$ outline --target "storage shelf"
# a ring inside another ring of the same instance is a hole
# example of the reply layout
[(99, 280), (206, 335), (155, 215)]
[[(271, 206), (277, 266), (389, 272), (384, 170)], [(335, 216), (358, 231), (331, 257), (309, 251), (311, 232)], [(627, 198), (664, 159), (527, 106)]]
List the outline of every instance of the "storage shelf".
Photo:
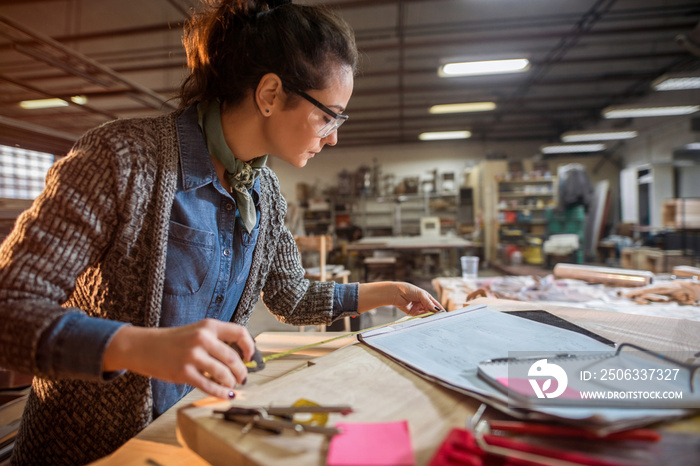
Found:
[(501, 222), (500, 224), (501, 226), (512, 225), (545, 225), (547, 224), (546, 220), (534, 220), (530, 221), (523, 221), (505, 222)]
[(361, 229), (366, 237), (371, 230), (390, 230), (392, 234), (419, 234), (421, 221), (424, 217), (440, 217), (442, 230), (456, 228), (456, 221), (460, 207), (460, 190), (451, 192), (429, 193), (416, 193), (400, 195), (380, 196), (376, 197), (367, 195), (335, 197), (331, 196), (327, 201), (329, 220), (324, 224), (325, 218), (319, 218), (317, 211), (311, 215), (308, 211), (303, 218), (304, 226), (319, 229), (327, 225), (329, 232), (340, 229), (339, 224), (348, 224)]
[(446, 193), (416, 193), (387, 196), (369, 196), (347, 197), (340, 197), (334, 198), (334, 202), (339, 203), (348, 203), (353, 204), (364, 201), (369, 202), (387, 203), (392, 202), (400, 202), (423, 201), (427, 199), (456, 198), (459, 196), (459, 192), (448, 192)]
[(551, 183), (555, 181), (555, 178), (530, 178), (528, 179), (521, 179), (503, 180), (499, 180), (498, 183), (503, 184), (516, 184), (539, 183)]
[(517, 192), (518, 193), (512, 192), (499, 192), (499, 197), (514, 197), (518, 198), (525, 197), (554, 197), (554, 192), (541, 193), (537, 193)]
[[(496, 207), (498, 219), (494, 236), (499, 245), (516, 245), (523, 255), (531, 247), (538, 248), (529, 242), (527, 238), (543, 238), (548, 228), (547, 212), (556, 209), (558, 201), (557, 177), (505, 180), (497, 180)], [(515, 207), (507, 205), (511, 203), (516, 203)], [(537, 250), (533, 248), (530, 252)]]
[(527, 206), (517, 206), (513, 207), (509, 207), (501, 208), (499, 207), (498, 211), (527, 210), (533, 210), (542, 211), (554, 208), (554, 206), (539, 207)]

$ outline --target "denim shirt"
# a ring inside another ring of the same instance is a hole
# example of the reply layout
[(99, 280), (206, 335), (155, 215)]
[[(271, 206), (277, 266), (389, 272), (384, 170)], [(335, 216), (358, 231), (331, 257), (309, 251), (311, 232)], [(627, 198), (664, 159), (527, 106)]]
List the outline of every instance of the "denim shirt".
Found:
[[(180, 143), (180, 175), (171, 215), (166, 264), (165, 285), (160, 326), (167, 327), (185, 325), (207, 318), (229, 321), (233, 315), (243, 292), (250, 269), (253, 252), (257, 241), (260, 212), (258, 208), (260, 183), (256, 180), (251, 192), (256, 208), (257, 219), (255, 228), (248, 234), (232, 196), (224, 189), (214, 169), (197, 118), (196, 106), (192, 106), (177, 119), (177, 127)], [(175, 384), (152, 378), (155, 418), (193, 389), (190, 385)], [(338, 314), (349, 308), (357, 309), (357, 302), (351, 302), (357, 294), (351, 291), (356, 285), (336, 285), (334, 297), (334, 311)]]
[[(249, 272), (254, 248), (257, 242), (259, 216), (259, 180), (255, 181), (251, 194), (256, 207), (257, 219), (255, 228), (249, 233), (245, 229), (234, 199), (223, 187), (211, 161), (199, 126), (188, 119), (190, 112), (186, 112), (177, 119), (177, 128), (181, 143), (179, 177), (170, 219), (164, 290), (160, 327), (182, 326), (207, 318), (227, 321), (231, 319), (242, 294)], [(159, 416), (194, 387), (153, 379), (151, 383), (154, 397), (154, 416)]]
[[(193, 105), (179, 115), (176, 122), (180, 149), (180, 160), (177, 190), (171, 213), (160, 327), (187, 325), (206, 318), (213, 318), (224, 321), (230, 320), (240, 300), (250, 269), (253, 251), (257, 242), (258, 225), (248, 234), (237, 211), (234, 198), (222, 187), (209, 156), (201, 129), (198, 125), (196, 106)], [(57, 319), (43, 335), (37, 349), (38, 365), (48, 367), (57, 364), (72, 368), (76, 374), (92, 371), (96, 367), (101, 367), (105, 349), (113, 336), (126, 323), (91, 317), (79, 312), (71, 312)], [(191, 386), (171, 383), (152, 378), (154, 418), (160, 415), (191, 390)], [(344, 285), (336, 284), (334, 294), (334, 316), (356, 315), (353, 311), (357, 309), (357, 283)], [(259, 185), (257, 180), (251, 191), (257, 208)], [(121, 371), (103, 374), (103, 380), (108, 381), (120, 375)], [(259, 223), (260, 215), (259, 209), (256, 215)]]

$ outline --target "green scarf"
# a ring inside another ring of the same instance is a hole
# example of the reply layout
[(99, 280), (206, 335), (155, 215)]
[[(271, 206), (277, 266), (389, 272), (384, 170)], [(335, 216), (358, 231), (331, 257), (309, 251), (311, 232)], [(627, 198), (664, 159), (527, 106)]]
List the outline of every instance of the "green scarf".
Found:
[(248, 233), (252, 231), (256, 223), (256, 211), (254, 202), (249, 192), (258, 176), (260, 171), (265, 166), (268, 155), (264, 155), (248, 162), (244, 162), (236, 158), (226, 143), (221, 125), (220, 102), (217, 100), (213, 102), (200, 102), (197, 106), (199, 117), (199, 125), (204, 133), (209, 153), (222, 163), (226, 169), (225, 173), (231, 185), (231, 193), (234, 197), (241, 217)]

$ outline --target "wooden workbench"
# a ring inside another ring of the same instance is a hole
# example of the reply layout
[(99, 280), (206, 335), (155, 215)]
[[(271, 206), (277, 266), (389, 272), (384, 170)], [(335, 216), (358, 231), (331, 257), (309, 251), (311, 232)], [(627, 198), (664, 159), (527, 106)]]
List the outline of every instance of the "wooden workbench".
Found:
[[(222, 400), (206, 396), (205, 392), (195, 389), (169, 410), (164, 413), (139, 434), (114, 453), (92, 464), (96, 466), (136, 465), (203, 466), (210, 464), (190, 450), (182, 447), (177, 437), (176, 426), (177, 411), (181, 407), (215, 403)], [(347, 337), (267, 363), (263, 371), (249, 374), (246, 385), (236, 389), (236, 401), (244, 399), (268, 382), (284, 375), (306, 367), (309, 361), (330, 353), (343, 346), (356, 342), (355, 337)], [(256, 345), (263, 355), (281, 352), (344, 335), (344, 332), (266, 332), (256, 336)]]
[[(303, 397), (325, 405), (349, 404), (356, 411), (346, 417), (331, 415), (330, 422), (367, 422), (408, 421), (412, 444), (417, 464), (427, 464), (451, 427), (463, 427), (480, 404), (472, 398), (442, 387), (415, 374), (366, 346), (354, 343), (315, 360), (313, 364), (265, 383), (237, 398), (234, 403), (251, 406), (288, 405)], [(177, 420), (180, 438), (188, 447), (212, 464), (323, 465), (327, 454), (328, 440), (319, 435), (287, 433), (277, 436), (254, 430), (241, 436), (241, 427), (213, 416), (213, 410), (224, 409), (232, 403), (225, 401), (213, 405), (184, 407), (179, 410)], [(700, 348), (700, 323), (673, 319), (575, 309), (551, 308), (551, 312), (613, 340), (637, 343), (656, 350), (687, 350)], [(532, 308), (532, 304), (480, 298), (473, 303), (488, 303), (491, 308), (502, 311)], [(692, 429), (697, 429), (698, 420), (684, 421)]]

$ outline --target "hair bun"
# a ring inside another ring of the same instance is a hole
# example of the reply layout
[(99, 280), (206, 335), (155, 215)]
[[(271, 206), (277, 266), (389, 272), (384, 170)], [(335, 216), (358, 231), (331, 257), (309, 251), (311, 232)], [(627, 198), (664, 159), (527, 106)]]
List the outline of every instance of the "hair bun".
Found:
[(266, 0), (267, 6), (268, 4), (269, 9), (273, 9), (281, 5), (292, 2), (292, 0)]

